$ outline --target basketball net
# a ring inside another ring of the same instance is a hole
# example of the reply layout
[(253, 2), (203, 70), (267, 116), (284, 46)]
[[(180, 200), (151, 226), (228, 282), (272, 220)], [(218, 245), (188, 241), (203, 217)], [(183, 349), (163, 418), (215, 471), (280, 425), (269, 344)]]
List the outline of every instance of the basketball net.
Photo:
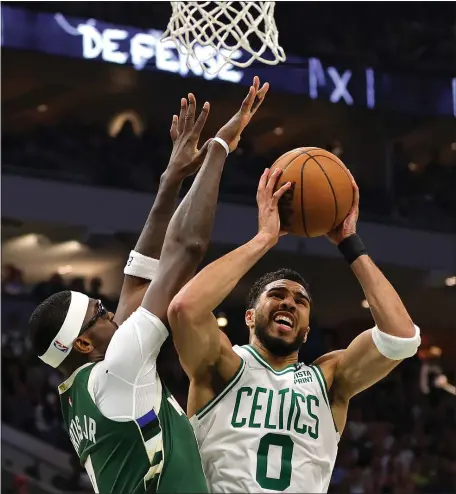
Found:
[[(274, 17), (275, 2), (261, 1), (242, 1), (238, 2), (228, 1), (172, 1), (172, 14), (162, 41), (173, 41), (180, 53), (186, 57), (186, 63), (189, 68), (196, 63), (200, 65), (201, 69), (208, 74), (215, 75), (227, 64), (243, 68), (248, 67), (255, 61), (270, 65), (275, 65), (286, 60), (285, 54), (278, 42), (278, 32)], [(221, 57), (222, 61), (214, 66), (213, 60), (216, 56)], [(238, 61), (241, 56), (244, 61)], [(250, 57), (245, 61), (246, 55)]]

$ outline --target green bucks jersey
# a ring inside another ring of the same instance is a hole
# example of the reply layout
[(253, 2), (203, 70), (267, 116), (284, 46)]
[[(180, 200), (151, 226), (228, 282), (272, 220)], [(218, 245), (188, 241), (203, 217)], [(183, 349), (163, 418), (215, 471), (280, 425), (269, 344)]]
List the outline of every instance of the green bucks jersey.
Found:
[(69, 379), (59, 386), (61, 404), (65, 426), (82, 464), (86, 469), (96, 493), (107, 494), (171, 493), (206, 493), (207, 489), (194, 432), (185, 414), (174, 398), (162, 384), (157, 376), (158, 390), (154, 405), (150, 412), (136, 420), (114, 421), (105, 417), (95, 404), (88, 388), (89, 376), (96, 364), (88, 364), (77, 369)]
[(240, 347), (235, 346), (234, 351), (243, 359), (239, 370), (222, 392), (195, 415), (191, 419), (199, 443), (202, 460), (210, 491), (227, 493), (242, 492), (254, 493), (261, 492), (291, 492), (322, 493), (327, 491), (336, 457), (339, 437), (332, 416), (324, 377), (318, 366), (308, 366), (301, 364), (291, 365), (280, 371), (275, 371), (256, 351), (251, 345)]

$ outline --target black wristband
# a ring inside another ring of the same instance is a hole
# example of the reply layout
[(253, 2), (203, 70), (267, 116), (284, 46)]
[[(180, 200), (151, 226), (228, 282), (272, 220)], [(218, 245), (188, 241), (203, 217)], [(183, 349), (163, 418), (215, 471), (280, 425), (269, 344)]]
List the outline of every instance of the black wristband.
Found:
[(347, 262), (351, 265), (356, 259), (362, 255), (367, 254), (366, 248), (365, 247), (359, 236), (355, 233), (346, 238), (338, 244), (338, 248), (341, 253)]

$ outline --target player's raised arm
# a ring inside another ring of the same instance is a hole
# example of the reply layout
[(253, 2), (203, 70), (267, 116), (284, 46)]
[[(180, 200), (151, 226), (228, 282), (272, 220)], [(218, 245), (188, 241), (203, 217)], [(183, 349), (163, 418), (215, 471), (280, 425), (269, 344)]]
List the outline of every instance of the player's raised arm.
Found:
[(404, 359), (414, 355), (420, 343), (420, 330), (414, 324), (396, 291), (366, 252), (364, 246), (356, 233), (356, 225), (358, 217), (359, 191), (354, 179), (355, 199), (352, 209), (344, 223), (328, 235), (329, 239), (338, 246), (361, 285), (367, 300), (376, 325), (373, 329), (364, 332), (354, 339), (345, 351), (334, 353), (336, 361), (331, 362), (331, 358), (324, 360), (321, 365), (324, 371), (329, 368), (329, 376), (333, 383), (333, 392), (339, 398), (346, 400), (377, 382), (385, 376)]
[(173, 147), (168, 165), (160, 180), (159, 188), (153, 205), (139, 238), (133, 251), (131, 251), (124, 270), (125, 276), (115, 317), (115, 322), (120, 325), (141, 303), (147, 288), (155, 275), (163, 245), (166, 230), (174, 211), (180, 188), (184, 179), (195, 172), (202, 163), (208, 148), (209, 141), (198, 151), (198, 141), (209, 112), (209, 105), (203, 107), (201, 115), (200, 125), (196, 128), (184, 125), (187, 113), (192, 110), (195, 104), (193, 95), (189, 95), (190, 107), (186, 98), (181, 99), (180, 116), (174, 115), (170, 131)]
[(259, 212), (259, 233), (250, 241), (207, 266), (185, 286), (173, 300), (168, 311), (169, 320), (173, 333), (175, 346), (179, 354), (182, 365), (191, 380), (205, 381), (209, 373), (214, 368), (224, 381), (230, 379), (239, 366), (239, 358), (230, 348), (228, 356), (222, 352), (228, 348), (226, 336), (221, 342), (221, 335), (215, 318), (212, 312), (227, 296), (234, 288), (239, 281), (259, 259), (276, 244), (281, 233), (278, 209), (278, 200), (292, 185), (287, 183), (274, 193), (274, 188), (281, 173), (278, 169), (272, 174), (267, 168), (260, 179), (257, 196)]
[[(168, 226), (156, 274), (146, 291), (139, 310), (117, 330), (105, 354), (105, 365), (111, 373), (125, 381), (136, 382), (137, 376), (149, 369), (146, 365), (155, 366), (155, 360), (162, 345), (168, 335), (167, 326), (167, 310), (172, 299), (182, 287), (194, 274), (199, 263), (207, 250), (217, 201), (221, 176), (229, 149), (235, 149), (241, 133), (249, 121), (255, 109), (265, 96), (268, 86), (259, 89), (259, 81), (256, 77), (254, 83), (243, 103), (241, 108), (210, 143), (204, 161), (190, 189), (175, 212)], [(205, 121), (204, 110), (195, 122), (196, 100), (191, 94), (182, 132), (188, 134), (195, 132), (198, 136)]]
[[(240, 108), (227, 124), (222, 127), (215, 138), (209, 143), (207, 154), (191, 188), (175, 212), (167, 230), (156, 277), (149, 287), (142, 303), (143, 307), (163, 321), (167, 321), (167, 312), (169, 304), (180, 288), (192, 277), (208, 246), (218, 196), (220, 180), (223, 168), (228, 152), (236, 148), (242, 132), (264, 99), (269, 87), (267, 83), (260, 89), (260, 81), (256, 76), (254, 82)], [(190, 114), (190, 118), (186, 118), (184, 127), (193, 125), (192, 117), (194, 110)], [(198, 127), (199, 121), (194, 126)]]

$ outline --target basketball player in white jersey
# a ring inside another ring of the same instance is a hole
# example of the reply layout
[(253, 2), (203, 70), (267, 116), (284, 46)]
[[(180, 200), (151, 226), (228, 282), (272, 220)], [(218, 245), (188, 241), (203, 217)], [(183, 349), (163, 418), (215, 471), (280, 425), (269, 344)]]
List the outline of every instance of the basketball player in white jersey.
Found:
[(256, 283), (251, 292), (245, 321), (250, 333), (250, 344), (242, 347), (232, 346), (225, 334), (220, 331), (212, 311), (224, 300), (250, 268), (276, 244), (281, 234), (277, 202), (291, 185), (287, 183), (274, 193), (274, 187), (281, 172), (265, 170), (258, 187), (259, 231), (252, 240), (207, 266), (180, 291), (170, 306), (168, 314), (181, 362), (190, 379), (188, 413), (198, 441), (210, 492), (295, 492), (320, 493), (327, 492), (336, 457), (339, 438), (344, 428), (350, 398), (384, 378), (403, 359), (415, 354), (420, 343), (419, 329), (413, 323), (395, 290), (370, 258), (356, 232), (359, 198), (358, 189), (354, 181), (354, 205), (342, 225), (326, 236), (337, 245), (360, 283), (370, 307), (376, 326), (358, 335), (347, 348), (324, 355), (311, 365), (297, 362), (298, 350), (308, 337), (311, 299), (306, 283), (298, 273), (287, 269), (267, 274)]

